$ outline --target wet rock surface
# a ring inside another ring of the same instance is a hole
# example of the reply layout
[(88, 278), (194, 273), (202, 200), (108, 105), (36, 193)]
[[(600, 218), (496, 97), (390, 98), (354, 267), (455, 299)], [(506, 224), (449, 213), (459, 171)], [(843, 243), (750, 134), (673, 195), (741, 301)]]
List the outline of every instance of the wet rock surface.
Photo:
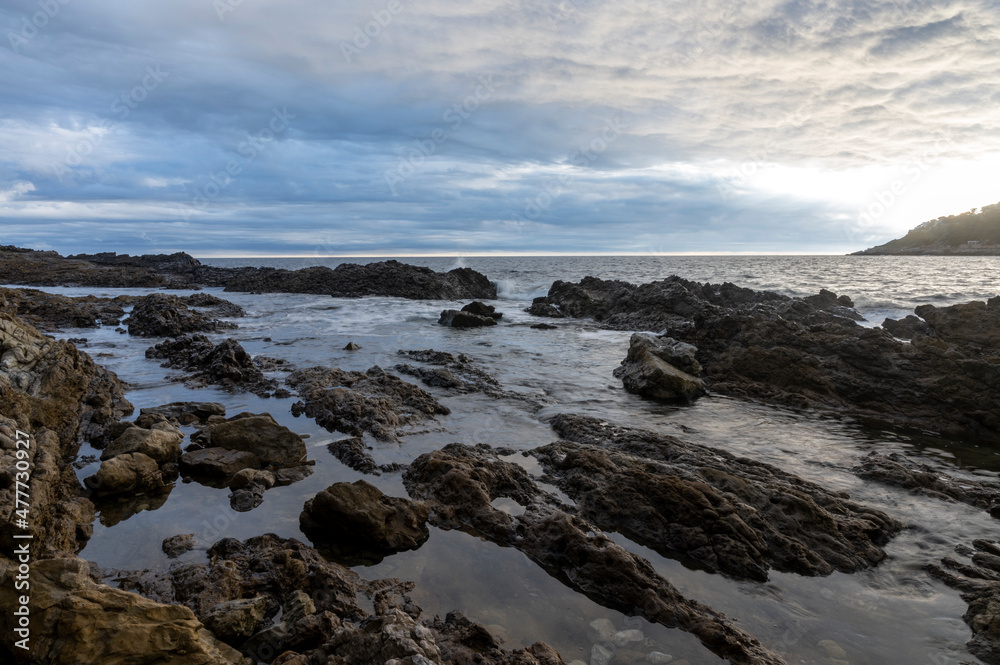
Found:
[[(32, 601), (30, 649), (14, 654), (6, 639), (0, 651), (11, 662), (51, 665), (74, 665), (78, 663), (132, 663), (138, 665), (250, 665), (250, 661), (207, 631), (188, 607), (149, 600), (138, 595), (97, 583), (91, 579), (88, 563), (74, 557), (33, 561), (31, 572), (31, 595)], [(9, 608), (16, 607), (14, 580), (18, 567), (11, 562), (0, 559), (0, 603)], [(0, 621), (5, 633), (13, 635), (14, 616), (6, 611)]]
[(501, 383), (486, 371), (477, 365), (473, 359), (465, 354), (454, 354), (427, 349), (429, 350), (401, 350), (396, 353), (401, 356), (430, 366), (415, 366), (408, 363), (397, 364), (394, 369), (402, 374), (418, 377), (426, 386), (442, 388), (455, 394), (482, 393), (490, 397), (522, 400), (535, 403), (532, 396), (505, 389)]
[(563, 440), (533, 451), (545, 470), (544, 480), (557, 486), (577, 503), (577, 514), (605, 530), (617, 532), (666, 556), (673, 557), (713, 572), (720, 572), (741, 579), (767, 580), (769, 569), (814, 576), (865, 569), (882, 561), (886, 555), (881, 548), (904, 526), (885, 513), (849, 501), (845, 495), (835, 493), (766, 464), (640, 429), (623, 427), (586, 416), (556, 415), (551, 424)]
[(225, 416), (226, 412), (225, 406), (217, 402), (175, 402), (155, 407), (145, 407), (140, 409), (140, 415), (153, 414), (158, 414), (181, 425), (189, 425), (197, 423), (205, 424), (213, 416)]
[(632, 335), (627, 356), (622, 362), (620, 367), (614, 370), (614, 375), (622, 380), (624, 387), (630, 392), (665, 401), (691, 402), (705, 392), (705, 383), (697, 376), (701, 371), (701, 367), (695, 357), (696, 348), (668, 337), (662, 338), (646, 333), (637, 333)]
[(968, 608), (963, 618), (972, 631), (974, 637), (965, 645), (971, 653), (989, 665), (1000, 665), (1000, 544), (985, 540), (975, 540), (972, 548), (962, 545), (955, 548), (960, 558), (945, 557), (940, 565), (928, 564), (925, 568), (930, 575), (959, 591)]
[(428, 510), (422, 503), (403, 498), (386, 496), (377, 488), (362, 480), (351, 483), (335, 483), (306, 501), (299, 519), (302, 531), (314, 542), (348, 560), (378, 562), (386, 555), (395, 552), (416, 549), (430, 536), (427, 526)]
[(188, 308), (184, 301), (177, 296), (159, 293), (154, 293), (138, 299), (128, 319), (123, 322), (127, 324), (128, 334), (141, 337), (177, 337), (186, 333), (211, 332), (237, 328), (234, 324), (213, 319), (197, 311)]
[[(696, 635), (710, 651), (735, 663), (756, 664), (785, 662), (764, 648), (760, 643), (728, 622), (723, 615), (681, 595), (668, 581), (659, 576), (645, 560), (630, 553), (614, 543), (594, 525), (559, 508), (559, 501), (539, 489), (522, 468), (499, 459), (493, 450), (484, 445), (473, 447), (452, 443), (440, 451), (419, 456), (403, 476), (409, 494), (426, 502), (431, 510), (433, 524), (450, 529), (461, 529), (501, 545), (518, 548), (554, 577), (605, 606), (670, 627), (677, 627)], [(516, 517), (493, 507), (491, 502), (504, 496), (527, 508)]]
[(466, 305), (459, 310), (449, 309), (442, 311), (439, 320), (439, 324), (456, 328), (471, 328), (497, 325), (504, 314), (496, 311), (494, 306), (490, 306), (478, 301), (475, 301)]
[(942, 473), (927, 465), (914, 463), (898, 453), (883, 455), (873, 452), (862, 459), (860, 464), (852, 470), (860, 477), (902, 488), (922, 495), (947, 500), (953, 500), (987, 510), (995, 517), (1000, 518), (1000, 483), (993, 481), (984, 481), (953, 477)]
[[(562, 661), (551, 647), (539, 642), (525, 650), (506, 651), (486, 629), (457, 613), (420, 622), (420, 610), (407, 595), (414, 585), (393, 579), (366, 581), (349, 569), (326, 559), (315, 549), (295, 540), (267, 534), (241, 542), (227, 537), (208, 549), (208, 563), (176, 563), (167, 571), (114, 571), (113, 578), (120, 587), (156, 600), (178, 602), (207, 625), (215, 626), (228, 642), (255, 660), (270, 663), (320, 665), (330, 662), (351, 663), (393, 662), (402, 665), (425, 665), (429, 662), (478, 663), (485, 665), (562, 665)], [(359, 593), (372, 599), (371, 613), (358, 604)]]
[(398, 470), (398, 465), (379, 465), (368, 451), (370, 448), (365, 445), (363, 437), (351, 437), (330, 443), (327, 447), (330, 453), (347, 466), (362, 473), (373, 475), (381, 475), (381, 471), (391, 471)]
[(297, 390), (303, 400), (293, 405), (292, 412), (296, 416), (305, 414), (330, 431), (337, 431), (354, 436), (361, 436), (366, 432), (382, 441), (397, 441), (399, 428), (441, 415), (448, 415), (451, 411), (422, 389), (384, 371), (381, 367), (375, 366), (364, 372), (346, 371), (334, 368), (318, 367), (295, 371), (286, 380), (287, 384)]
[(119, 296), (115, 298), (102, 298), (93, 296), (71, 297), (49, 293), (32, 289), (14, 289), (0, 288), (0, 311), (20, 317), (25, 322), (43, 331), (53, 331), (63, 328), (96, 328), (102, 325), (117, 325), (125, 313), (124, 307), (132, 305), (136, 299), (134, 296)]
[(266, 397), (283, 395), (275, 380), (267, 378), (243, 347), (233, 339), (226, 339), (216, 345), (203, 334), (190, 334), (162, 342), (145, 351), (146, 358), (167, 360), (161, 366), (195, 372), (182, 379), (193, 386), (215, 385), (232, 390), (243, 390)]

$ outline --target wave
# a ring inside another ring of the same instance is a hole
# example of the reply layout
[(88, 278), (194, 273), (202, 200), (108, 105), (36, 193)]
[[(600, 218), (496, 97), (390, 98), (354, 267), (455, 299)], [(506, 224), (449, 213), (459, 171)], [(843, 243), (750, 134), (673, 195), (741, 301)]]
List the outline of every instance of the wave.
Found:
[(530, 301), (537, 297), (546, 296), (549, 290), (549, 286), (540, 285), (526, 290), (520, 290), (525, 288), (514, 280), (508, 279), (501, 279), (493, 282), (497, 290), (498, 299), (503, 300), (526, 301)]

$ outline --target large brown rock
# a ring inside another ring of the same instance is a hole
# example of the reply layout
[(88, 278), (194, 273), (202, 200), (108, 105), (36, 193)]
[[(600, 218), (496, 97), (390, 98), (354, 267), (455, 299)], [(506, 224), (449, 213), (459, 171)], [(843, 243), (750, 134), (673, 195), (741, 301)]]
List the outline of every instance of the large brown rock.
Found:
[[(108, 665), (249, 665), (250, 661), (230, 647), (218, 641), (195, 617), (192, 611), (185, 606), (160, 604), (138, 595), (93, 582), (87, 562), (73, 558), (34, 560), (31, 570), (30, 635), (29, 650), (22, 650), (11, 646), (15, 619), (11, 611), (5, 611), (0, 619), (6, 638), (0, 650), (10, 662), (44, 665), (77, 665), (81, 663)], [(12, 609), (18, 606), (14, 580), (17, 570), (16, 564), (0, 559), (0, 606)]]
[(252, 453), (258, 457), (263, 464), (274, 466), (292, 466), (304, 463), (306, 456), (306, 448), (303, 439), (297, 434), (277, 423), (270, 414), (242, 414), (224, 422), (212, 426), (209, 433), (210, 446)]
[(261, 460), (254, 454), (247, 451), (232, 450), (219, 447), (212, 447), (184, 453), (180, 458), (180, 467), (182, 471), (197, 477), (206, 477), (227, 483), (235, 474), (244, 469), (256, 469), (261, 467)]
[(663, 339), (644, 333), (637, 333), (632, 335), (627, 356), (613, 374), (621, 379), (625, 388), (630, 392), (665, 401), (692, 401), (705, 392), (705, 382), (688, 372), (699, 373), (701, 368), (694, 356), (696, 349), (692, 346), (669, 338)]
[(85, 485), (97, 495), (128, 494), (134, 493), (153, 492), (162, 489), (164, 485), (160, 469), (155, 460), (140, 452), (122, 454), (103, 461), (97, 472), (85, 480)]
[(386, 496), (377, 488), (362, 480), (352, 483), (337, 483), (320, 492), (306, 502), (300, 516), (300, 528), (313, 541), (357, 552), (371, 552), (377, 556), (399, 551), (416, 549), (430, 536), (427, 526), (428, 510), (424, 504), (404, 498)]
[(107, 460), (122, 454), (133, 453), (141, 453), (153, 459), (160, 464), (167, 462), (176, 462), (181, 454), (180, 442), (184, 436), (181, 432), (162, 429), (146, 429), (138, 427), (132, 427), (127, 429), (116, 439), (103, 450), (101, 460)]

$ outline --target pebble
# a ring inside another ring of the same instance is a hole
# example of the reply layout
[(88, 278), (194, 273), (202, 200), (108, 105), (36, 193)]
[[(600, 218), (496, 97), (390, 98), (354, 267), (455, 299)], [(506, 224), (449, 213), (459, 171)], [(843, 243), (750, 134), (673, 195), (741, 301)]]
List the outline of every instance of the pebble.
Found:
[(613, 635), (614, 642), (616, 646), (621, 647), (633, 642), (642, 642), (645, 638), (641, 630), (635, 629), (630, 629), (617, 632)]
[(848, 655), (842, 647), (838, 643), (833, 640), (823, 640), (817, 643), (817, 647), (824, 651), (829, 658), (845, 661), (848, 659)]
[(615, 625), (609, 620), (605, 618), (599, 618), (589, 623), (590, 630), (588, 632), (588, 636), (592, 642), (609, 644), (613, 643), (616, 630)]
[(654, 651), (647, 654), (646, 660), (654, 665), (663, 665), (670, 662), (673, 659), (671, 655), (658, 651)]
[(595, 644), (592, 649), (590, 663), (590, 665), (607, 665), (614, 658), (614, 653), (607, 648), (599, 644)]

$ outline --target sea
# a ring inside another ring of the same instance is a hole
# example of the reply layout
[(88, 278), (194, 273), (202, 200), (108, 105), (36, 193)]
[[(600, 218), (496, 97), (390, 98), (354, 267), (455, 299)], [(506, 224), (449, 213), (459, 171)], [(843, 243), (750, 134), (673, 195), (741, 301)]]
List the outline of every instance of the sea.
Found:
[[(393, 373), (401, 350), (430, 349), (466, 354), (510, 390), (530, 395), (541, 409), (524, 400), (450, 394), (426, 386), (453, 413), (409, 428), (396, 444), (368, 440), (377, 463), (404, 463), (454, 441), (530, 451), (557, 439), (546, 421), (558, 412), (580, 413), (651, 430), (766, 462), (885, 511), (909, 527), (887, 545), (888, 560), (868, 571), (816, 578), (772, 571), (766, 583), (740, 581), (693, 569), (616, 534), (608, 534), (620, 545), (641, 556), (684, 594), (722, 612), (789, 663), (852, 665), (979, 663), (964, 647), (972, 633), (961, 618), (967, 608), (957, 592), (934, 580), (922, 569), (977, 538), (1000, 540), (1000, 522), (973, 507), (918, 496), (856, 477), (851, 470), (868, 452), (899, 452), (942, 473), (973, 479), (996, 479), (1000, 470), (1000, 452), (972, 442), (872, 429), (836, 413), (784, 409), (710, 394), (689, 406), (664, 405), (626, 393), (612, 373), (626, 354), (630, 332), (604, 330), (590, 320), (556, 320), (556, 330), (536, 330), (524, 308), (557, 280), (577, 281), (586, 275), (642, 283), (676, 275), (696, 281), (723, 282), (795, 296), (811, 295), (824, 288), (850, 296), (869, 326), (906, 315), (920, 304), (948, 305), (1000, 294), (1000, 257), (751, 256), (394, 257), (441, 271), (464, 266), (483, 272), (497, 284), (501, 325), (487, 329), (457, 330), (437, 325), (439, 313), (457, 302), (379, 298), (342, 299), (319, 295), (223, 293), (221, 289), (204, 289), (243, 306), (248, 316), (233, 320), (240, 328), (214, 337), (235, 337), (251, 354), (283, 359), (298, 369), (320, 365), (360, 371), (378, 365)], [(179, 560), (204, 562), (206, 548), (222, 537), (246, 538), (266, 532), (307, 540), (297, 525), (303, 502), (332, 483), (365, 478), (390, 495), (406, 496), (399, 473), (365, 476), (344, 466), (327, 451), (327, 444), (342, 437), (290, 412), (293, 401), (184, 385), (179, 374), (143, 357), (153, 340), (133, 338), (107, 326), (97, 329), (65, 329), (58, 337), (87, 338), (78, 345), (130, 384), (128, 399), (138, 408), (186, 400), (222, 402), (230, 413), (267, 413), (306, 438), (315, 473), (301, 482), (267, 491), (262, 505), (247, 514), (230, 510), (227, 490), (178, 481), (164, 497), (134, 497), (101, 511), (92, 538), (80, 555), (106, 569), (164, 569), (172, 563), (159, 548), (163, 538), (192, 533), (200, 545)], [(544, 640), (556, 648), (566, 662), (591, 660), (590, 622), (603, 618), (622, 628), (639, 628), (647, 638), (642, 649), (667, 654), (680, 665), (722, 662), (690, 635), (604, 608), (551, 577), (524, 555), (459, 531), (434, 529), (423, 547), (354, 569), (365, 578), (397, 577), (417, 583), (412, 596), (427, 618), (457, 610), (488, 627), (511, 649)], [(294, 268), (384, 259), (299, 257), (295, 258), (202, 259), (208, 265)], [(138, 289), (46, 288), (66, 295), (144, 293)], [(96, 472), (97, 462), (79, 464), (80, 479)], [(540, 472), (534, 458), (514, 455), (532, 473)], [(348, 341), (361, 345), (358, 351), (343, 350)], [(85, 446), (80, 455), (100, 455)]]

